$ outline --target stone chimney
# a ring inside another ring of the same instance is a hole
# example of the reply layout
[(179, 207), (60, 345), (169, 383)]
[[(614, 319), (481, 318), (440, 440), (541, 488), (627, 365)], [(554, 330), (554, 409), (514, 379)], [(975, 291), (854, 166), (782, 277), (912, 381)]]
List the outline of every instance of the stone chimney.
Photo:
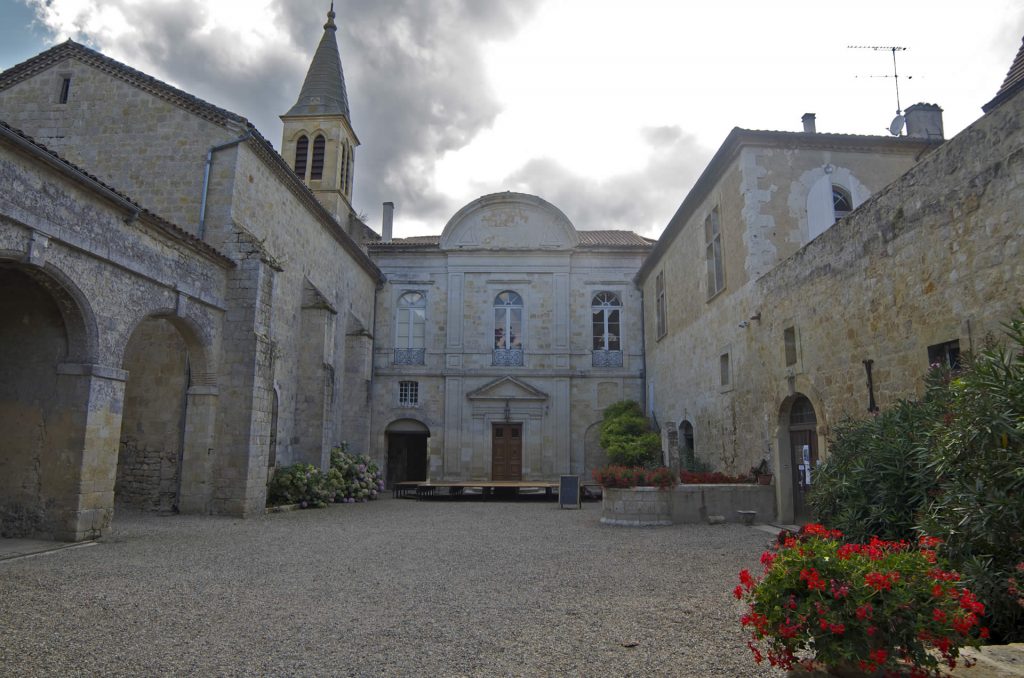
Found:
[(907, 136), (913, 138), (941, 140), (944, 136), (942, 109), (934, 104), (917, 103), (907, 108), (905, 113)]
[(393, 225), (394, 203), (392, 202), (383, 202), (383, 216), (381, 238), (382, 242), (391, 242), (392, 238)]
[(814, 113), (806, 113), (802, 116), (803, 130), (806, 133), (816, 133), (816, 122), (815, 124), (816, 116)]

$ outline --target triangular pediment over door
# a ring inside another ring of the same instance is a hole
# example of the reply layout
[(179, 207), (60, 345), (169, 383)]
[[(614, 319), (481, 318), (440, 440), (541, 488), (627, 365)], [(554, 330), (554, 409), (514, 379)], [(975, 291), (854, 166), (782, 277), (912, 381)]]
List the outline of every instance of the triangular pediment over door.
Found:
[(467, 398), (471, 400), (498, 400), (521, 401), (544, 401), (548, 399), (547, 394), (520, 380), (512, 377), (502, 377), (486, 384), (479, 388), (467, 394)]

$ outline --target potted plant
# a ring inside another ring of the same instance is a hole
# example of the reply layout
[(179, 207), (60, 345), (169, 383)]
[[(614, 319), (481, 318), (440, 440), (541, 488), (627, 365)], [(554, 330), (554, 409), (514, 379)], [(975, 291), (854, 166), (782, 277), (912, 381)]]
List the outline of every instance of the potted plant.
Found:
[(744, 569), (734, 595), (748, 604), (740, 622), (750, 633), (749, 646), (756, 662), (767, 660), (773, 665), (796, 673), (820, 671), (827, 675), (883, 675), (942, 676), (941, 663), (955, 668), (961, 646), (977, 647), (989, 632), (979, 624), (985, 606), (959, 583), (959, 574), (948, 570), (938, 551), (942, 545), (936, 538), (922, 537), (918, 544), (873, 539), (867, 544), (843, 543), (841, 533), (813, 524), (805, 526), (799, 534), (782, 533), (774, 549), (763, 554), (764, 575), (757, 578)]
[(767, 460), (763, 459), (758, 466), (752, 467), (750, 473), (755, 478), (757, 483), (761, 485), (770, 485), (772, 480), (773, 474), (771, 469)]

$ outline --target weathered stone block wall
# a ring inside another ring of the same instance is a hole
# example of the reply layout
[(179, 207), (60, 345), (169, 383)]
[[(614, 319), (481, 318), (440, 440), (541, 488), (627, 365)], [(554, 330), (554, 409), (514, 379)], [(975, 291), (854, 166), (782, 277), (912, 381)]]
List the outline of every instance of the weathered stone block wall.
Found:
[[(74, 59), (68, 60), (0, 92), (0, 118), (137, 200), (147, 208), (194, 233), (199, 217), (199, 206), (205, 157), (208, 148), (237, 136), (226, 130), (105, 72)], [(66, 104), (57, 103), (63, 77), (71, 77), (70, 95)]]
[(177, 330), (166, 320), (151, 318), (142, 322), (133, 334), (126, 351), (124, 367), (130, 375), (125, 387), (120, 450), (115, 487), (115, 498), (118, 503), (142, 509), (168, 511), (178, 505), (179, 459), (184, 438), (184, 412), (188, 373), (187, 347)]
[[(697, 457), (719, 469), (738, 473), (767, 458), (775, 467), (782, 519), (787, 519), (785, 498), (791, 491), (787, 407), (797, 393), (808, 397), (817, 412), (819, 448), (826, 457), (830, 426), (843, 418), (866, 416), (869, 396), (863, 360), (873, 360), (875, 402), (884, 409), (901, 397), (919, 395), (928, 365), (927, 346), (957, 339), (963, 351), (975, 347), (1015, 312), (1024, 297), (1019, 203), (1024, 187), (1024, 138), (1019, 121), (1024, 99), (1019, 97), (986, 116), (934, 152), (847, 217), (754, 282), (713, 300), (704, 311), (688, 319), (670, 305), (668, 336), (659, 341), (654, 336), (653, 302), (647, 304), (649, 378), (654, 384), (654, 408), (660, 420), (693, 423)], [(704, 274), (695, 243), (697, 224), (688, 224), (665, 259), (666, 271), (689, 272), (690, 283)], [(786, 366), (784, 332), (792, 326), (797, 338), (797, 362)], [(721, 386), (719, 356), (730, 354), (730, 385)], [(645, 293), (654, 299), (654, 273), (645, 282)]]

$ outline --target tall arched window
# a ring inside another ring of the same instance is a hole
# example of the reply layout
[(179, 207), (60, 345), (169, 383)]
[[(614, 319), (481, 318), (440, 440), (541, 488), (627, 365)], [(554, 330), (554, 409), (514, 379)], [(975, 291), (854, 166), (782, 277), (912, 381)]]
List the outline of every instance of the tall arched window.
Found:
[(322, 180), (325, 151), (325, 137), (318, 134), (313, 143), (312, 160), (311, 167), (310, 180)]
[(494, 354), (493, 365), (516, 366), (523, 366), (522, 335), (522, 324), (523, 302), (521, 296), (513, 291), (503, 291), (496, 296), (494, 304)]
[(306, 176), (308, 149), (309, 144), (307, 136), (303, 135), (299, 137), (296, 143), (295, 157), (294, 164), (295, 172), (301, 179), (305, 180)]
[(612, 292), (603, 291), (595, 294), (592, 300), (592, 331), (593, 367), (622, 367), (622, 359), (620, 335), (621, 319), (621, 302), (619, 296)]
[(852, 198), (849, 192), (839, 185), (833, 184), (832, 186), (833, 208), (835, 219), (839, 219), (845, 216), (851, 212), (853, 208)]
[(402, 294), (398, 299), (396, 315), (395, 350), (395, 364), (410, 365), (424, 365), (425, 353), (425, 330), (426, 298), (422, 292), (412, 291)]
[(339, 164), (340, 177), (339, 186), (345, 193), (348, 179), (348, 165), (347, 167), (348, 160), (349, 148), (347, 144), (343, 144), (341, 148), (341, 160)]
[(347, 164), (347, 175), (346, 194), (351, 195), (354, 179), (354, 156), (352, 148), (349, 149)]

